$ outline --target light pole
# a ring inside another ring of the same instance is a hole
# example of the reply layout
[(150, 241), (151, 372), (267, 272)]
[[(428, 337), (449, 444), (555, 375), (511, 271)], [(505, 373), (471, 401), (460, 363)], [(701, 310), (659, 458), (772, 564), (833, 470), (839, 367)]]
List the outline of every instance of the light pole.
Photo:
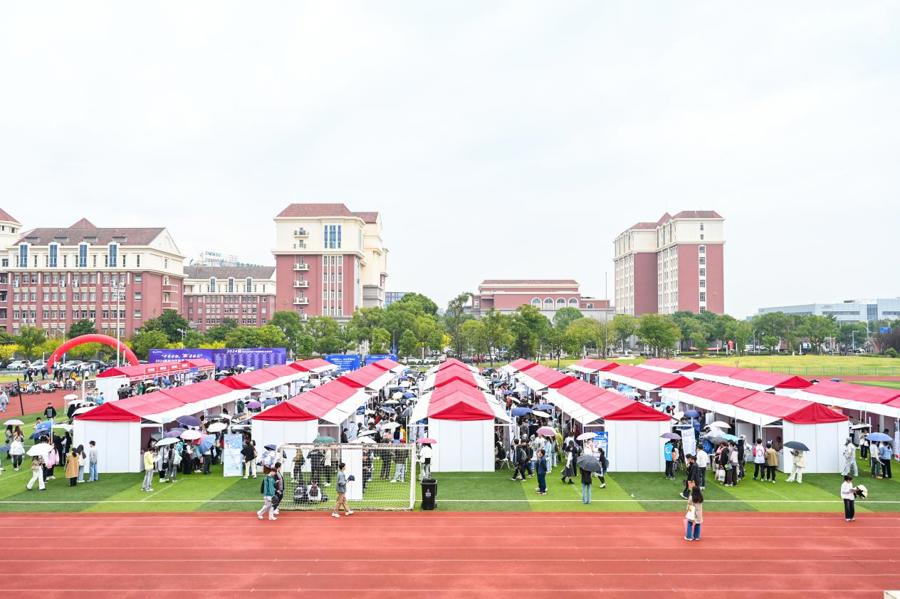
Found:
[[(120, 337), (121, 332), (120, 329), (121, 301), (121, 291), (120, 291), (118, 279), (114, 278), (112, 281), (112, 290), (116, 297), (116, 366), (120, 367), (120, 348), (121, 344)], [(115, 272), (112, 277), (116, 277)], [(124, 285), (122, 287), (124, 290)]]

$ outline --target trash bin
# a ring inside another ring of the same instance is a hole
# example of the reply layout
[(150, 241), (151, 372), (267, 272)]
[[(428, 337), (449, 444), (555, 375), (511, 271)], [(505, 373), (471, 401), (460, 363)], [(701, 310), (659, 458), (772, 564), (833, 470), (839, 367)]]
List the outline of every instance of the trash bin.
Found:
[(437, 485), (437, 481), (431, 477), (427, 479), (423, 479), (421, 483), (422, 496), (421, 505), (422, 510), (434, 510), (436, 505)]

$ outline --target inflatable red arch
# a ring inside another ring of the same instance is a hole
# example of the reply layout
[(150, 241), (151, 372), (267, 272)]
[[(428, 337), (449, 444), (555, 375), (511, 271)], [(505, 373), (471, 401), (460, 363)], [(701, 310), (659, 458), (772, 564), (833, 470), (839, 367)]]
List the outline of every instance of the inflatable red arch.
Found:
[(114, 338), (106, 335), (98, 334), (86, 334), (74, 338), (67, 341), (54, 350), (47, 361), (47, 371), (52, 373), (53, 367), (59, 358), (72, 348), (81, 345), (89, 343), (100, 343), (114, 348), (118, 347), (123, 353), (124, 357), (131, 365), (136, 365), (140, 362), (132, 350)]

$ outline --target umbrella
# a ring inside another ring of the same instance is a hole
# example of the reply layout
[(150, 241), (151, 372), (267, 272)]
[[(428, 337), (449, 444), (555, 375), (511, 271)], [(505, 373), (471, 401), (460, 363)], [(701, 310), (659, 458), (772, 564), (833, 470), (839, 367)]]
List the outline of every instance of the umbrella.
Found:
[(4, 425), (11, 426), (23, 426), (24, 422), (18, 419), (5, 420)]
[(577, 437), (576, 436), (576, 440), (581, 441), (589, 440), (594, 438), (596, 436), (595, 433), (586, 432), (581, 434)]
[(95, 407), (96, 406), (85, 406), (87, 407), (82, 407), (75, 410), (73, 414), (73, 415), (77, 415), (85, 413), (89, 411)]
[(247, 403), (248, 410), (249, 409), (253, 410), (257, 409), (260, 409), (262, 404), (258, 401), (254, 400)]
[(205, 452), (210, 449), (215, 442), (215, 435), (205, 435), (200, 439), (199, 448), (201, 452)]
[(809, 450), (808, 446), (800, 442), (796, 441), (791, 441), (784, 444), (784, 448), (785, 447), (796, 450), (805, 452)]
[(421, 444), (436, 444), (437, 442), (435, 439), (431, 438), (421, 438), (416, 441), (416, 443)]
[(178, 438), (166, 437), (156, 442), (156, 446), (158, 447), (172, 445), (178, 443)]
[(388, 407), (387, 408), (386, 406), (381, 408), (381, 411), (386, 412), (384, 413), (395, 414), (396, 412), (396, 410), (394, 408)]
[(264, 449), (270, 451), (275, 451), (277, 448), (275, 444), (269, 444), (264, 446)]
[(883, 433), (879, 433), (869, 433), (866, 437), (869, 441), (880, 442), (891, 442), (892, 438), (888, 435)]
[(367, 437), (360, 437), (356, 440), (360, 443), (365, 444), (375, 444), (375, 442), (371, 437), (365, 436)]
[(383, 430), (393, 430), (400, 426), (400, 424), (396, 422), (390, 422), (382, 426)]
[(75, 400), (78, 399), (78, 395), (73, 393), (74, 394), (68, 394), (63, 397), (64, 400), (69, 401)]
[(673, 432), (668, 432), (661, 435), (661, 438), (675, 440), (681, 439), (681, 436)]
[(532, 410), (532, 414), (539, 417), (545, 418), (549, 418), (550, 414), (547, 413), (542, 411), (536, 410)]
[(191, 440), (195, 440), (199, 439), (203, 436), (199, 431), (193, 430), (185, 430), (180, 436), (181, 439), (190, 441)]
[(196, 426), (200, 426), (200, 420), (194, 416), (186, 415), (185, 416), (181, 416), (176, 419), (178, 423), (186, 427)]
[(376, 413), (375, 410), (370, 409), (366, 409), (365, 412), (365, 414), (374, 414)]
[(38, 431), (49, 431), (51, 427), (51, 422), (49, 421), (43, 421), (35, 426), (35, 430)]
[(577, 460), (577, 465), (584, 470), (591, 472), (602, 472), (602, 466), (597, 458), (592, 455), (582, 455)]
[(552, 412), (553, 410), (553, 405), (544, 403), (540, 404), (538, 404), (534, 406), (533, 407), (534, 410), (538, 410), (548, 412)]
[(315, 438), (313, 442), (316, 444), (327, 444), (334, 443), (335, 439), (331, 437), (327, 436), (320, 436)]
[(180, 428), (173, 428), (165, 433), (164, 437), (170, 438), (174, 438), (178, 439), (185, 430), (186, 429)]
[(520, 404), (521, 402), (522, 401), (518, 398), (514, 396), (509, 396), (510, 401), (516, 404)]
[(857, 424), (850, 427), (851, 429), (856, 430), (867, 429), (871, 427), (869, 424)]
[(367, 437), (375, 434), (376, 431), (372, 430), (366, 430), (359, 432), (357, 436), (360, 437)]
[(32, 457), (39, 456), (44, 456), (48, 454), (52, 449), (52, 445), (45, 443), (39, 443), (34, 445), (27, 451), (27, 455)]
[(533, 411), (529, 408), (523, 407), (513, 407), (510, 414), (514, 417), (518, 417), (530, 414)]
[(730, 425), (724, 422), (720, 421), (715, 421), (709, 425), (711, 429), (712, 428), (716, 428), (724, 430), (732, 429)]
[[(399, 403), (401, 403), (396, 399), (392, 399), (384, 402), (384, 405), (395, 405)], [(402, 398), (402, 393), (401, 396)]]
[(217, 422), (210, 425), (207, 429), (209, 433), (215, 433), (223, 431), (227, 428), (227, 424), (222, 422)]
[(397, 400), (402, 399), (404, 394), (400, 391), (399, 391), (392, 394), (392, 399)]
[(67, 423), (53, 423), (53, 428), (63, 429), (64, 430), (69, 431), (72, 429), (72, 425), (70, 425)]
[(695, 418), (699, 417), (700, 413), (696, 410), (688, 410), (684, 412), (684, 416), (686, 416), (690, 418)]
[(556, 432), (552, 427), (544, 426), (537, 429), (537, 434), (547, 437), (556, 437)]
[(267, 407), (275, 405), (277, 402), (277, 400), (273, 398), (268, 398), (263, 401), (263, 407)]
[(414, 393), (408, 392), (404, 392), (403, 394), (403, 398), (406, 399), (412, 399), (416, 398), (416, 395)]

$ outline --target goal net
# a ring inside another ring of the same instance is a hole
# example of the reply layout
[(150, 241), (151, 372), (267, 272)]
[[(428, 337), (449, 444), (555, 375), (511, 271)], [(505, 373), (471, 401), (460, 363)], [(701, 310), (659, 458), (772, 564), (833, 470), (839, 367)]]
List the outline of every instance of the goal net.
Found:
[(331, 510), (335, 504), (337, 489), (338, 466), (343, 462), (348, 479), (346, 497), (351, 510), (411, 510), (415, 503), (416, 475), (415, 446), (411, 444), (317, 444), (282, 444), (278, 448), (282, 463), (285, 482), (285, 492), (279, 508), (283, 510)]

